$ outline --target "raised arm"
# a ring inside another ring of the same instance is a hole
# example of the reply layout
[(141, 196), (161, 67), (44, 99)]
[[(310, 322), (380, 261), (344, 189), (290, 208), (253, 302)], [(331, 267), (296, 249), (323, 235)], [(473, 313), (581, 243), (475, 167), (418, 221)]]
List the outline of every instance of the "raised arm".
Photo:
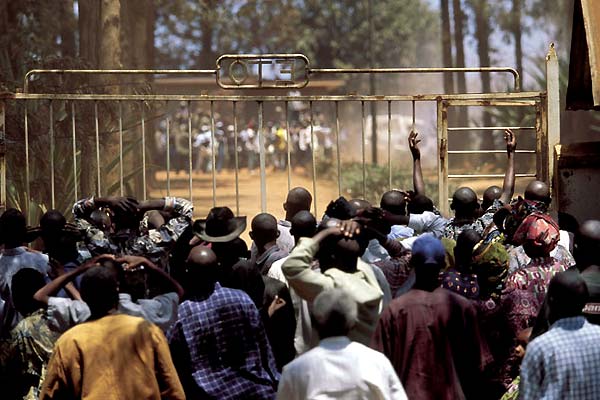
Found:
[(34, 299), (47, 305), (50, 297), (56, 294), (59, 290), (65, 286), (75, 278), (97, 264), (101, 259), (114, 259), (114, 256), (110, 255), (101, 255), (86, 262), (77, 268), (67, 273), (61, 275), (56, 278), (37, 291), (34, 295)]
[(99, 207), (108, 207), (114, 210), (120, 210), (124, 212), (133, 213), (137, 212), (138, 203), (136, 199), (128, 197), (115, 197), (90, 197), (77, 201), (74, 205), (72, 211), (75, 218), (87, 218), (93, 210)]
[[(50, 259), (51, 271), (48, 275), (53, 279), (54, 279), (65, 274), (66, 273), (64, 267), (61, 263), (54, 259)], [(74, 285), (71, 280), (64, 285), (64, 289), (71, 298), (75, 300), (81, 300), (80, 293)]]
[(503, 186), (503, 190), (500, 199), (503, 204), (508, 204), (510, 201), (514, 193), (515, 181), (515, 177), (514, 156), (517, 144), (515, 135), (513, 131), (509, 129), (506, 129), (504, 135), (504, 139), (507, 145), (507, 166), (504, 179)]
[(421, 141), (417, 139), (418, 133), (419, 132), (411, 131), (408, 138), (409, 144), (409, 148), (411, 152), (413, 160), (413, 183), (415, 194), (425, 195), (425, 185), (423, 179), (422, 171), (420, 162), (421, 154), (418, 145)]
[(166, 284), (168, 292), (174, 292), (178, 295), (180, 302), (183, 297), (185, 291), (180, 284), (151, 261), (144, 257), (127, 255), (116, 259), (116, 262), (125, 264), (123, 269), (128, 270), (135, 269), (142, 266), (146, 266), (150, 272), (161, 277)]

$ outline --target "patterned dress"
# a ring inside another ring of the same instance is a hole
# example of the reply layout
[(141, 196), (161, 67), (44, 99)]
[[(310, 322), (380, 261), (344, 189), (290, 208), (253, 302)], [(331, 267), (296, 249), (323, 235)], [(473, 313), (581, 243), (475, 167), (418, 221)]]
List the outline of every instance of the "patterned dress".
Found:
[(50, 330), (45, 314), (45, 310), (40, 309), (19, 322), (11, 332), (10, 337), (0, 344), (0, 364), (3, 368), (2, 374), (10, 384), (3, 385), (3, 394), (3, 398), (10, 398), (37, 399), (41, 391), (48, 361), (52, 353), (54, 344), (60, 333)]
[(540, 304), (543, 302), (549, 283), (553, 276), (560, 272), (565, 271), (569, 266), (558, 260), (552, 257), (533, 258), (525, 268), (517, 270), (509, 275), (506, 282), (506, 287), (507, 291), (514, 289), (524, 290), (532, 293)]

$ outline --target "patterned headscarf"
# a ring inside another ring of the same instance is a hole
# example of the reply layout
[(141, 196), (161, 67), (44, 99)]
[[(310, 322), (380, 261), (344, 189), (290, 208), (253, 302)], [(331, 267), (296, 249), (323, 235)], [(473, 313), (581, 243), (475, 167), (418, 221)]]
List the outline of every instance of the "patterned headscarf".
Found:
[(503, 245), (501, 240), (493, 240), (489, 241), (485, 240), (475, 246), (473, 253), (472, 264), (473, 272), (477, 275), (480, 288), (483, 296), (492, 296), (500, 294), (504, 286), (504, 282), (508, 274), (509, 258), (508, 253)]
[(527, 243), (538, 249), (545, 254), (550, 253), (558, 244), (560, 237), (559, 228), (556, 222), (547, 214), (535, 212), (525, 218), (513, 236), (513, 243), (520, 245)]

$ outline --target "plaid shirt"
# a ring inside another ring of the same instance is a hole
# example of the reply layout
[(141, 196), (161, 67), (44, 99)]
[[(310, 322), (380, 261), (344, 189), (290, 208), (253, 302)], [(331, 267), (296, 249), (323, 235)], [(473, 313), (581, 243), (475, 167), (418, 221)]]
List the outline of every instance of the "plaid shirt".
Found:
[(179, 305), (178, 318), (168, 336), (173, 354), (174, 361), (178, 371), (189, 371), (196, 387), (189, 388), (189, 377), (182, 377), (187, 397), (192, 392), (203, 398), (226, 399), (274, 399), (279, 378), (272, 352), (259, 313), (251, 299), (242, 291), (222, 287), (216, 282), (214, 291), (207, 296), (193, 298)]
[(526, 354), (521, 366), (520, 399), (554, 399), (567, 400), (571, 399), (584, 400), (600, 399), (600, 348), (598, 344), (600, 340), (600, 327), (591, 324), (581, 316), (559, 319), (553, 324), (548, 332), (535, 339), (528, 345)]

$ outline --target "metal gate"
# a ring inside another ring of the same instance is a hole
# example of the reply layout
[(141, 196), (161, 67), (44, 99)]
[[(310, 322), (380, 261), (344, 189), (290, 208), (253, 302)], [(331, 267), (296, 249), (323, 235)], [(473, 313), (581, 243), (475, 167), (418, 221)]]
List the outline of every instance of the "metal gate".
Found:
[[(164, 102), (185, 102), (191, 111), (191, 105), (200, 102), (209, 106), (211, 130), (212, 199), (213, 207), (217, 202), (217, 186), (215, 150), (215, 106), (227, 104), (230, 109), (236, 148), (239, 133), (238, 108), (245, 104), (255, 104), (257, 108), (261, 210), (266, 211), (266, 191), (265, 138), (263, 133), (265, 105), (276, 103), (283, 106), (286, 117), (288, 190), (291, 185), (292, 169), (290, 163), (290, 123), (288, 109), (293, 102), (306, 103), (310, 120), (310, 144), (315, 140), (313, 107), (316, 102), (332, 103), (334, 111), (332, 128), (336, 146), (336, 160), (338, 194), (342, 194), (342, 166), (340, 154), (340, 124), (339, 105), (348, 101), (361, 104), (361, 152), (363, 197), (366, 193), (366, 105), (375, 102), (387, 105), (388, 124), (387, 128), (388, 148), (389, 189), (392, 183), (391, 115), (392, 105), (401, 102), (412, 104), (414, 128), (416, 103), (431, 102), (437, 104), (439, 208), (444, 214), (448, 212), (448, 180), (489, 177), (498, 175), (469, 175), (451, 174), (448, 170), (448, 157), (454, 154), (488, 154), (502, 151), (496, 150), (448, 150), (448, 142), (453, 132), (471, 130), (475, 127), (449, 127), (447, 115), (450, 108), (469, 106), (501, 107), (514, 106), (534, 108), (536, 115), (535, 127), (512, 127), (520, 130), (535, 129), (537, 141), (536, 149), (518, 151), (536, 154), (536, 173), (518, 176), (536, 177), (551, 183), (553, 168), (552, 148), (558, 141), (558, 68), (555, 54), (552, 48), (547, 60), (547, 76), (548, 86), (544, 92), (520, 92), (519, 76), (516, 70), (506, 67), (458, 68), (411, 68), (327, 69), (311, 68), (307, 57), (297, 54), (228, 55), (219, 57), (215, 70), (31, 70), (25, 77), (23, 92), (0, 94), (0, 200), (2, 207), (7, 205), (7, 168), (19, 168), (6, 164), (7, 154), (18, 147), (6, 143), (6, 131), (21, 128), (5, 124), (7, 108), (20, 104), (25, 107), (22, 125), (23, 152), (17, 156), (22, 159), (25, 171), (24, 201), (22, 208), (29, 209), (31, 198), (31, 166), (32, 151), (30, 147), (30, 114), (35, 104), (46, 101), (49, 112), (47, 154), (51, 162), (47, 175), (50, 186), (49, 198), (41, 199), (53, 209), (59, 201), (74, 201), (83, 196), (107, 194), (101, 174), (101, 144), (105, 139), (100, 130), (102, 119), (99, 106), (111, 105), (118, 109), (114, 130), (118, 133), (119, 170), (116, 182), (108, 182), (118, 188), (117, 194), (125, 195), (124, 178), (130, 171), (124, 170), (123, 155), (124, 118), (136, 118), (139, 122), (142, 184), (143, 190), (142, 197), (146, 200), (148, 163), (146, 158), (148, 117), (145, 113), (145, 105)], [(31, 93), (29, 83), (31, 78), (49, 74), (63, 76), (72, 74), (111, 75), (190, 75), (213, 76), (221, 89), (256, 89), (257, 93), (266, 89), (301, 89), (308, 85), (314, 75), (343, 74), (396, 74), (413, 73), (426, 74), (443, 72), (504, 73), (512, 74), (514, 81), (514, 91), (497, 93), (385, 95), (250, 95), (204, 94), (198, 95)], [(77, 137), (81, 134), (76, 123), (78, 110), (84, 107), (93, 110), (94, 158), (78, 161)], [(56, 154), (55, 141), (55, 112), (58, 108), (70, 117), (71, 154)], [(73, 190), (68, 193), (55, 185), (55, 161), (57, 157), (72, 158)], [(81, 193), (81, 183), (77, 178), (83, 162), (93, 164), (96, 171), (95, 193)], [(192, 116), (189, 110), (187, 117), (188, 173), (188, 197), (193, 200), (192, 155)], [(170, 141), (170, 119), (166, 117), (166, 136), (167, 150), (165, 159), (167, 194), (171, 192), (171, 162), (168, 148)], [(321, 210), (317, 210), (317, 173), (314, 150), (312, 153), (312, 187), (316, 215)], [(235, 152), (235, 208), (239, 214), (240, 198), (238, 183), (239, 160)], [(123, 115), (126, 104), (139, 104), (138, 115)], [(477, 129), (492, 130), (503, 127), (484, 127)]]

